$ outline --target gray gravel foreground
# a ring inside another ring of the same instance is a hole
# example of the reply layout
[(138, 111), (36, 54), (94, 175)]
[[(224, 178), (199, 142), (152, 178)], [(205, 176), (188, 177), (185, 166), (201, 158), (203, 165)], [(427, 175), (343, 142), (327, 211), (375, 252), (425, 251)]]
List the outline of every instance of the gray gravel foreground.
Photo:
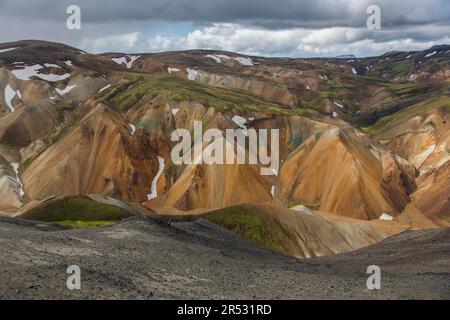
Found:
[[(370, 247), (348, 253), (306, 260), (299, 260), (267, 251), (238, 236), (204, 220), (170, 224), (159, 219), (144, 217), (131, 218), (109, 227), (90, 229), (64, 229), (54, 225), (0, 217), (0, 299), (7, 299), (450, 299), (450, 229), (430, 231), (407, 232)], [(367, 267), (373, 264), (381, 266), (381, 290), (367, 290)], [(81, 290), (69, 290), (65, 284), (70, 275), (65, 272), (69, 265), (78, 265), (81, 269)]]

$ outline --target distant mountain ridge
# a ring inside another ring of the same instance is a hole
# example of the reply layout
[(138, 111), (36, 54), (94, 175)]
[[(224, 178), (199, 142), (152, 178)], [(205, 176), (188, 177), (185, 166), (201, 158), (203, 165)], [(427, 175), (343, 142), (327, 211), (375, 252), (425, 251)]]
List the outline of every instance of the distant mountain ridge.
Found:
[(355, 55), (351, 54), (347, 54), (345, 55), (340, 55), (335, 57), (335, 58), (340, 59), (356, 59), (357, 57)]

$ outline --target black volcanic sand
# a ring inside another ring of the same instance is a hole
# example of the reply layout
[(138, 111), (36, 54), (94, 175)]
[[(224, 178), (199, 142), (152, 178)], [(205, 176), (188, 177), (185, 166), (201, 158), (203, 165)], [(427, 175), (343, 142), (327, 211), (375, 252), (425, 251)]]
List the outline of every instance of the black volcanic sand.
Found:
[[(169, 223), (153, 218), (136, 217), (125, 220), (114, 226), (91, 229), (64, 229), (54, 225), (9, 218), (0, 218), (0, 299), (114, 299), (118, 298), (139, 299), (223, 299), (401, 299), (414, 298), (435, 299), (450, 298), (450, 230), (407, 232), (373, 246), (349, 253), (307, 260), (299, 260), (267, 251), (234, 234), (205, 221), (177, 223)], [(367, 267), (373, 264), (379, 265), (382, 271), (381, 290), (368, 290), (366, 286)], [(81, 290), (68, 290), (66, 284), (68, 266), (75, 264), (81, 267)]]

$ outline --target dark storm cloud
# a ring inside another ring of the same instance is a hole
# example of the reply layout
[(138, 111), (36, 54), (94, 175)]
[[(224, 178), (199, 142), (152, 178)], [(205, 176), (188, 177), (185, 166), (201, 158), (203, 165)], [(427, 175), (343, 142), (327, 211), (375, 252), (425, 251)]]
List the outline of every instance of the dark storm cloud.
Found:
[(174, 22), (191, 21), (198, 24), (205, 24), (213, 22), (237, 22), (243, 24), (256, 25), (274, 29), (296, 27), (318, 27), (347, 26), (356, 27), (364, 24), (367, 16), (365, 11), (368, 5), (374, 3), (379, 4), (382, 10), (385, 25), (390, 27), (420, 23), (447, 23), (450, 19), (450, 1), (442, 0), (400, 0), (395, 1), (383, 0), (374, 1), (364, 0), (323, 0), (319, 1), (303, 0), (137, 0), (133, 1), (113, 0), (98, 1), (86, 0), (1, 0), (0, 5), (0, 15), (12, 15), (18, 18), (37, 19), (43, 19), (53, 21), (60, 21), (66, 19), (65, 10), (69, 4), (76, 4), (81, 7), (84, 21), (88, 23), (109, 23), (129, 21), (161, 20)]
[(62, 0), (2, 0), (0, 4), (1, 14), (12, 14), (21, 17), (56, 20), (64, 19), (63, 13), (68, 5), (77, 3), (81, 8), (86, 22), (95, 23), (101, 23), (130, 20), (163, 20), (176, 22), (183, 21), (191, 21), (200, 23), (211, 22), (230, 22), (247, 20), (260, 21), (268, 20), (293, 21), (300, 20), (309, 21), (342, 18), (348, 15), (345, 8), (341, 6), (331, 8), (318, 4), (324, 1), (284, 0), (279, 1), (267, 0), (146, 0), (125, 1), (121, 0), (92, 1), (86, 0), (71, 1)]
[[(21, 39), (38, 39), (62, 42), (93, 52), (118, 51), (127, 52), (142, 52), (204, 48), (238, 51), (249, 54), (295, 56), (335, 55), (345, 53), (353, 53), (360, 56), (380, 54), (386, 51), (424, 49), (436, 44), (449, 42), (450, 18), (450, 1), (446, 0), (258, 0), (108, 0), (101, 1), (85, 0), (0, 0), (0, 42), (13, 41)], [(366, 27), (367, 9), (370, 4), (380, 5), (382, 30), (370, 30)], [(67, 7), (72, 4), (80, 6), (82, 26), (81, 30), (66, 29)]]

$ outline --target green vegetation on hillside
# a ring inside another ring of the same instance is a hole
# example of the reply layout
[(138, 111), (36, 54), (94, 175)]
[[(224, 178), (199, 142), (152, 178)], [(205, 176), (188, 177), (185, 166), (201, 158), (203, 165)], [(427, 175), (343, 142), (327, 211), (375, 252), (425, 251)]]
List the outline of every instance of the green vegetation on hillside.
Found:
[(374, 63), (372, 68), (367, 75), (371, 76), (380, 77), (384, 74), (389, 74), (390, 77), (403, 77), (407, 76), (411, 69), (413, 65), (413, 63), (409, 61), (403, 62), (392, 60), (388, 60), (381, 63)]
[(116, 221), (138, 214), (115, 206), (98, 202), (93, 200), (87, 196), (73, 196), (60, 199), (50, 200), (38, 207), (31, 209), (20, 216), (20, 218), (49, 222), (73, 221), (90, 222)]
[(405, 121), (415, 116), (423, 114), (430, 111), (434, 109), (441, 109), (443, 112), (450, 113), (450, 97), (444, 95), (438, 97), (415, 104), (400, 111), (386, 116), (379, 119), (374, 125), (365, 127), (362, 128), (362, 131), (372, 134), (382, 134), (388, 130), (401, 122)]
[(266, 101), (260, 97), (244, 91), (233, 89), (226, 89), (209, 86), (196, 81), (191, 81), (171, 76), (141, 76), (117, 87), (99, 94), (101, 101), (109, 105), (117, 111), (124, 112), (133, 107), (153, 100), (158, 101), (174, 100), (175, 101), (193, 101), (201, 103), (208, 107), (212, 107), (223, 112), (230, 110), (241, 111), (248, 110), (253, 111), (268, 112), (276, 114), (289, 115), (299, 114), (298, 110), (292, 109), (273, 103)]
[(84, 105), (77, 105), (75, 106), (62, 102), (54, 105), (54, 107), (57, 111), (62, 112), (69, 111), (66, 115), (66, 120), (63, 127), (55, 134), (51, 138), (53, 144), (54, 144), (74, 130), (77, 126), (78, 122), (86, 113), (89, 109)]
[(372, 128), (380, 119), (392, 116), (397, 119), (400, 116), (407, 116), (410, 111), (417, 106), (422, 106), (425, 111), (439, 106), (434, 105), (433, 102), (443, 99), (449, 99), (449, 94), (450, 92), (447, 86), (443, 85), (437, 85), (431, 86), (420, 84), (403, 83), (401, 84), (392, 84), (389, 88), (393, 96), (385, 100), (380, 104), (375, 105), (360, 112), (350, 114), (345, 117), (346, 120), (366, 132), (371, 133)]
[(203, 216), (202, 217), (227, 229), (234, 232), (251, 241), (272, 250), (281, 252), (279, 227), (274, 226), (274, 222), (270, 221), (260, 212), (254, 207), (247, 205), (236, 205), (209, 213)]
[(158, 217), (171, 222), (191, 222), (200, 219), (205, 219), (239, 235), (267, 249), (285, 254), (285, 248), (289, 246), (293, 241), (279, 223), (257, 207), (249, 204), (241, 204), (221, 209), (215, 210), (205, 214), (195, 215), (164, 215), (158, 214)]
[(60, 221), (54, 221), (54, 223), (64, 226), (70, 227), (73, 228), (91, 228), (109, 226), (113, 225), (117, 223), (117, 221), (107, 221), (103, 220), (95, 221), (90, 221), (70, 220), (64, 220)]
[(287, 208), (292, 208), (297, 206), (302, 205), (313, 210), (318, 210), (320, 205), (319, 203), (309, 203), (309, 202), (292, 199), (289, 199), (285, 204)]
[(395, 95), (400, 97), (404, 99), (407, 98), (417, 96), (419, 95), (428, 93), (431, 89), (429, 85), (417, 83), (397, 83), (389, 86), (389, 90)]

